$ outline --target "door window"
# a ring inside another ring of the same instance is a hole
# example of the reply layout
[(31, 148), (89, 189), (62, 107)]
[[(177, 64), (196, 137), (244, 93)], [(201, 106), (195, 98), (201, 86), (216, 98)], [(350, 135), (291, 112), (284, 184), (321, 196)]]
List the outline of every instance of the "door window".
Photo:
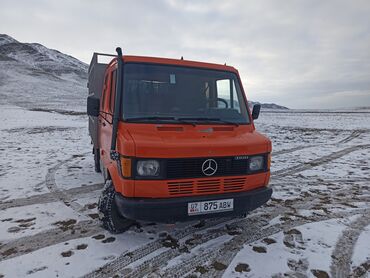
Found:
[(238, 111), (240, 114), (240, 106), (237, 92), (234, 80), (232, 79), (222, 79), (216, 81), (217, 97), (217, 107), (220, 108), (225, 108), (234, 109)]
[(117, 70), (113, 70), (111, 74), (111, 84), (110, 88), (111, 88), (110, 92), (109, 109), (109, 113), (110, 111), (113, 115), (114, 109), (114, 104), (116, 88), (116, 84)]
[(105, 107), (106, 102), (105, 100), (107, 96), (108, 91), (107, 93), (108, 86), (107, 88), (108, 83), (108, 79), (109, 75), (107, 74), (106, 74), (104, 79), (103, 90), (101, 101), (101, 106), (103, 111), (106, 110)]

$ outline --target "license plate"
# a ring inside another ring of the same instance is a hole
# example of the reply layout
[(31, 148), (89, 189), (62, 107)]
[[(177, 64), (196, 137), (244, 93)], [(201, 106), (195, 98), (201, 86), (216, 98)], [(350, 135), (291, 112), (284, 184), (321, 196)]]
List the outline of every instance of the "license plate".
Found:
[(215, 213), (227, 211), (232, 211), (233, 209), (233, 199), (223, 199), (221, 200), (214, 200), (198, 202), (194, 202), (188, 203), (188, 215), (195, 215), (202, 214)]

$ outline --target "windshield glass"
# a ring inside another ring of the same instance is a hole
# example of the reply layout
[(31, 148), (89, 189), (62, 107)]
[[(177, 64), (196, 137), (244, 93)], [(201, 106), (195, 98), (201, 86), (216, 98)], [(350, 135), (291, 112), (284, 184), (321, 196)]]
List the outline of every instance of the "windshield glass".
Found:
[(151, 121), (174, 122), (185, 121), (193, 123), (232, 124), (249, 124), (249, 117), (236, 75), (233, 73), (213, 70), (175, 66), (129, 63), (124, 65), (124, 86), (122, 115), (124, 120), (134, 122), (147, 122)]

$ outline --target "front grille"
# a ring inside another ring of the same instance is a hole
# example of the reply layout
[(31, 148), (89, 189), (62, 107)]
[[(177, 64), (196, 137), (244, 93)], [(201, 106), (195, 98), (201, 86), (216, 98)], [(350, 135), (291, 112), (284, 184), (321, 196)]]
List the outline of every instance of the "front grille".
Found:
[[(202, 165), (208, 158), (183, 158), (179, 159), (166, 159), (166, 169), (167, 179), (186, 178), (196, 178), (207, 177), (202, 171)], [(236, 159), (233, 157), (212, 157), (217, 163), (217, 169), (216, 173), (212, 175), (212, 177), (223, 176), (243, 175), (247, 174), (248, 164), (248, 159)]]
[(232, 178), (230, 179), (224, 179), (224, 191), (237, 191), (243, 189), (245, 182), (245, 178)]
[(168, 186), (169, 194), (171, 195), (188, 194), (192, 194), (193, 192), (193, 181), (185, 181), (183, 182), (168, 182)]
[(197, 181), (196, 188), (196, 192), (199, 193), (215, 193), (220, 192), (221, 186), (220, 180), (218, 179), (208, 179), (206, 180), (201, 180)]
[(169, 194), (173, 196), (180, 195), (205, 194), (224, 193), (237, 191), (241, 191), (244, 187), (246, 183), (246, 178), (227, 178), (223, 179), (206, 179), (185, 181), (167, 182)]

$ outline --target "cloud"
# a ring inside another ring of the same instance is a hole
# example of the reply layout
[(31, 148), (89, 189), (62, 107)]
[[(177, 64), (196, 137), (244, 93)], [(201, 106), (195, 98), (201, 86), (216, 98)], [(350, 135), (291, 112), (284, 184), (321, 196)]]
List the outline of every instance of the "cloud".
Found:
[[(238, 68), (249, 98), (258, 101), (274, 102), (294, 108), (317, 108), (355, 106), (361, 100), (362, 105), (370, 105), (370, 81), (370, 1), (246, 1), (242, 0), (228, 1), (211, 0), (207, 1), (184, 0), (140, 1), (48, 1), (44, 0), (28, 1), (17, 1), (3, 0), (0, 15), (0, 32), (6, 33), (22, 41), (35, 41), (72, 55), (88, 63), (93, 52), (113, 52), (117, 45), (123, 46), (124, 53), (178, 58), (182, 56), (188, 59), (230, 64)], [(345, 91), (353, 97), (336, 95)], [(360, 96), (350, 92), (362, 92)]]

